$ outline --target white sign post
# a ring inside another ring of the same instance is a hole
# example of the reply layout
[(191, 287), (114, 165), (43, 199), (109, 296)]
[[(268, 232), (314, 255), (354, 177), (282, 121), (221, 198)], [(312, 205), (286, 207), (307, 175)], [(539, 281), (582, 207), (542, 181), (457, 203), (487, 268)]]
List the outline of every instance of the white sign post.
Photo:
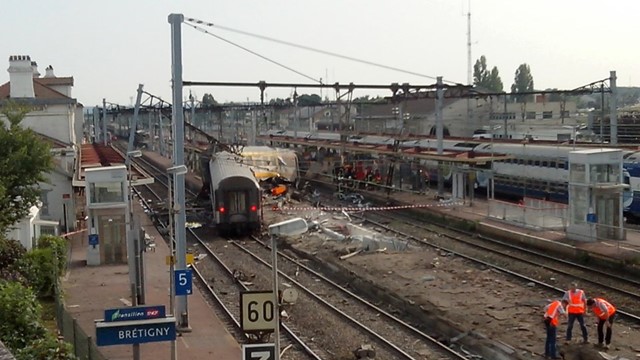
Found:
[(303, 234), (308, 230), (308, 226), (305, 220), (301, 218), (296, 218), (273, 224), (269, 226), (269, 233), (272, 241), (272, 259), (273, 281), (273, 291), (276, 307), (274, 342), (275, 346), (275, 360), (280, 360), (279, 321), (280, 312), (279, 308), (278, 287), (277, 253), (277, 236), (283, 235), (286, 236), (294, 236)]
[(241, 327), (244, 332), (275, 331), (276, 325), (276, 320), (277, 306), (274, 300), (274, 296), (272, 291), (247, 291), (240, 294), (240, 307)]
[(274, 344), (242, 344), (242, 360), (274, 360), (276, 352)]

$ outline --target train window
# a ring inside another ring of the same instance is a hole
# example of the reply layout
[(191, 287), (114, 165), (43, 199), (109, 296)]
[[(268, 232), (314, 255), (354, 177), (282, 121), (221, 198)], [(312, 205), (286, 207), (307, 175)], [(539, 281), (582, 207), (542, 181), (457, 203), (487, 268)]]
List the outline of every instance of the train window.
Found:
[(534, 166), (540, 166), (540, 161), (539, 160), (535, 160), (534, 162)]
[(229, 214), (233, 214), (242, 213), (246, 212), (246, 192), (229, 192), (228, 195), (229, 199), (228, 200), (228, 208)]
[(545, 160), (543, 161), (542, 162), (542, 166), (544, 167), (548, 167), (549, 162)]
[(524, 160), (522, 159), (518, 159), (518, 163), (519, 165), (523, 165), (524, 164)]
[(566, 164), (564, 160), (561, 160), (557, 162), (558, 166), (556, 166), (560, 169), (566, 169)]
[(549, 167), (554, 168), (556, 168), (556, 164), (557, 165), (555, 161), (550, 161), (549, 163)]

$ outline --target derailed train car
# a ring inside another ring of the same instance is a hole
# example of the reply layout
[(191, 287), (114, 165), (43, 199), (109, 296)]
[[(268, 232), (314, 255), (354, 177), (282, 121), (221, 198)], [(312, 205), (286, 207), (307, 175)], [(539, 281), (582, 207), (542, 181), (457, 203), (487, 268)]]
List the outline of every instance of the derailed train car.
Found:
[(222, 152), (212, 155), (209, 163), (210, 185), (210, 195), (213, 212), (213, 221), (217, 228), (219, 233), (225, 235), (234, 233), (240, 235), (248, 234), (260, 229), (262, 220), (261, 197), (260, 187), (251, 168), (239, 162), (238, 156), (227, 152)]
[[(286, 187), (295, 186), (299, 180), (299, 167), (297, 155), (293, 150), (285, 149), (281, 149), (265, 146), (247, 146), (240, 149), (235, 159), (239, 163), (249, 166), (254, 173), (255, 177), (258, 181), (266, 186), (280, 187), (283, 183)], [(200, 191), (199, 198), (206, 199), (210, 197), (209, 192), (211, 183), (209, 165), (211, 159), (217, 152), (211, 149), (200, 156), (203, 179), (203, 187)]]

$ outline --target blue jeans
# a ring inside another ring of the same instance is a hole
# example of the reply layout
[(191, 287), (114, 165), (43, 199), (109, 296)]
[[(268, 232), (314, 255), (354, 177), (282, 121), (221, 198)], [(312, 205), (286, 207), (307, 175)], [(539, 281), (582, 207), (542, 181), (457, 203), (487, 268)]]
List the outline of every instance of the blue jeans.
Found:
[(572, 313), (568, 314), (568, 321), (566, 337), (566, 341), (570, 341), (572, 337), (572, 332), (574, 321), (577, 319), (581, 328), (583, 340), (586, 342), (588, 340), (588, 336), (587, 329), (584, 323), (584, 318), (583, 314), (570, 314)]
[(550, 357), (552, 358), (557, 357), (556, 351), (556, 347), (557, 327), (550, 324), (550, 321), (545, 321), (546, 334), (545, 351), (545, 357)]

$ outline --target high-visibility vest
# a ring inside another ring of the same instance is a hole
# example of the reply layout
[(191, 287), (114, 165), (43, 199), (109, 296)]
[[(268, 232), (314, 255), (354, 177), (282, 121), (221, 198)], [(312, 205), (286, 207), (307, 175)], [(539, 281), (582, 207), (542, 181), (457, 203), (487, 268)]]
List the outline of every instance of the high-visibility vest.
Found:
[[(594, 301), (594, 305), (592, 306), (592, 310), (597, 317), (601, 319), (605, 319), (609, 317), (614, 314), (616, 310), (614, 306), (605, 300), (600, 298), (595, 298)], [(607, 309), (607, 316), (605, 316), (605, 311), (604, 313), (600, 306), (602, 304), (604, 304)]]
[(551, 321), (551, 325), (556, 326), (558, 325), (558, 313), (561, 309), (562, 305), (561, 301), (557, 300), (548, 305), (544, 316), (545, 318), (549, 318)]
[(574, 292), (570, 290), (568, 291), (569, 299), (569, 303), (567, 307), (568, 314), (584, 314), (585, 311), (584, 294), (583, 290), (578, 289)]

